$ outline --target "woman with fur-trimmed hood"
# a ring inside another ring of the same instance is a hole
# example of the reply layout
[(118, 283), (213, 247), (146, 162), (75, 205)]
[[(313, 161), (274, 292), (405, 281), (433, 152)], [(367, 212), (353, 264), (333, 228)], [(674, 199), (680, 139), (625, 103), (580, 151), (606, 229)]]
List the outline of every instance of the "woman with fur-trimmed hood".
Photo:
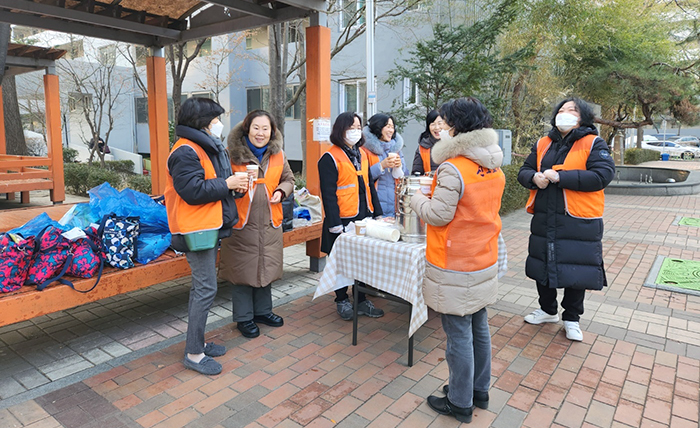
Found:
[(294, 176), (282, 149), (283, 143), (282, 135), (276, 127), (273, 117), (265, 111), (256, 110), (249, 113), (242, 122), (236, 125), (229, 134), (227, 139), (233, 172), (245, 172), (250, 164), (257, 166), (257, 175), (250, 171), (252, 185), (245, 196), (236, 200), (239, 217), (238, 223), (234, 225), (231, 237), (222, 240), (219, 268), (219, 277), (232, 283), (233, 321), (238, 323), (237, 327), (245, 337), (257, 337), (260, 333), (257, 323), (278, 327), (283, 325), (283, 319), (272, 312), (271, 283), (282, 277), (283, 260), (282, 201), (294, 191)]
[(499, 268), (505, 249), (500, 236), (501, 226), (499, 211), (506, 178), (500, 168), (503, 158), (496, 133), (492, 128), (492, 119), (488, 111), (479, 100), (470, 97), (451, 101), (441, 106), (440, 115), (445, 122), (440, 141), (435, 144), (431, 153), (433, 161), (440, 164), (433, 179), (432, 196), (427, 196), (418, 191), (412, 196), (411, 207), (427, 224), (426, 268), (423, 286), (423, 295), (427, 306), (440, 313), (443, 327), (447, 337), (446, 358), (449, 370), (449, 384), (444, 387), (446, 397), (429, 396), (428, 405), (439, 413), (456, 417), (461, 422), (471, 422), (473, 407), (488, 408), (491, 369), (491, 345), (486, 306), (497, 300)]
[[(404, 142), (401, 136), (395, 129), (395, 122), (392, 117), (383, 113), (377, 113), (370, 118), (367, 124), (363, 129), (364, 144), (361, 149), (365, 151), (369, 159), (371, 176), (375, 179), (375, 186), (384, 216), (395, 216), (395, 179), (410, 174), (402, 151)], [(399, 156), (390, 157), (390, 153), (395, 153)]]

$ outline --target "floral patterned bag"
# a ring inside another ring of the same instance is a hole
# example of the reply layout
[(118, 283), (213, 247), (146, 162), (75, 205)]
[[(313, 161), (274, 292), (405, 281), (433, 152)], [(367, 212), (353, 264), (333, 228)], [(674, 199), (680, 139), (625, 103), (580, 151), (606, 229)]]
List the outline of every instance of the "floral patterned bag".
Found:
[(36, 251), (36, 241), (34, 237), (24, 238), (20, 235), (4, 233), (0, 237), (0, 292), (7, 293), (17, 290), (25, 283), (29, 270), (31, 264)]
[(26, 284), (36, 284), (38, 290), (42, 290), (50, 283), (62, 277), (65, 273), (72, 260), (71, 246), (71, 242), (62, 235), (63, 231), (55, 226), (48, 226), (36, 236), (38, 249), (35, 255), (33, 262), (30, 266)]

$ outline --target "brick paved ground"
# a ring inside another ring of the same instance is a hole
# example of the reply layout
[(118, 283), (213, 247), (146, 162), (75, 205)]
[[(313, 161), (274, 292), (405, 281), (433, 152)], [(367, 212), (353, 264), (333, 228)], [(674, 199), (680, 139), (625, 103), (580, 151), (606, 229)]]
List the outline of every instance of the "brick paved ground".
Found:
[[(331, 427), (456, 427), (456, 420), (435, 414), (425, 403), (425, 397), (438, 391), (448, 378), (444, 355), (445, 337), (435, 313), (416, 335), (415, 365), (406, 367), (407, 307), (384, 301), (374, 302), (388, 313), (381, 319), (362, 318), (358, 346), (351, 346), (351, 324), (338, 319), (330, 295), (313, 301), (305, 295), (275, 309), (286, 318), (286, 326), (276, 329), (262, 326), (263, 336), (252, 340), (245, 339), (222, 318), (220, 326), (208, 334), (213, 340), (226, 344), (230, 351), (221, 359), (225, 372), (211, 379), (183, 369), (181, 362), (184, 346), (178, 334), (170, 345), (117, 365), (112, 368), (40, 396), (15, 403), (11, 398), (0, 400), (0, 427), (177, 427)], [(508, 245), (510, 272), (500, 285), (500, 299), (489, 311), (493, 345), (493, 378), (489, 411), (477, 409), (471, 425), (477, 427), (698, 427), (700, 375), (700, 297), (642, 286), (657, 255), (698, 259), (698, 229), (672, 225), (677, 215), (698, 216), (700, 197), (648, 197), (608, 196), (604, 247), (609, 286), (604, 291), (588, 293), (583, 321), (584, 343), (570, 343), (559, 325), (529, 326), (521, 318), (536, 306), (535, 286), (524, 275), (529, 218), (522, 210), (504, 218), (504, 233)], [(13, 331), (0, 330), (0, 357), (26, 340), (19, 328), (14, 343), (8, 344), (5, 337)], [(0, 361), (0, 377), (19, 370)], [(81, 322), (88, 325), (96, 320), (84, 312)], [(298, 280), (288, 278), (292, 287)]]

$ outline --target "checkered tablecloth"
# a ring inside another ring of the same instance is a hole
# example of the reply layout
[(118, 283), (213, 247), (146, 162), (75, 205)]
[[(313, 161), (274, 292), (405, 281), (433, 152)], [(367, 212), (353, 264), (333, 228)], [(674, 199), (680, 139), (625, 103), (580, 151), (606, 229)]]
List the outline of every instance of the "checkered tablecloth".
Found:
[(338, 237), (328, 258), (317, 288), (314, 298), (318, 297), (345, 286), (352, 285), (355, 279), (380, 290), (401, 298), (412, 304), (412, 310), (408, 336), (413, 335), (418, 328), (428, 320), (428, 313), (422, 292), (422, 286), (425, 269), (425, 244), (419, 244), (400, 242), (390, 242), (363, 236), (357, 236), (351, 233), (344, 233)]

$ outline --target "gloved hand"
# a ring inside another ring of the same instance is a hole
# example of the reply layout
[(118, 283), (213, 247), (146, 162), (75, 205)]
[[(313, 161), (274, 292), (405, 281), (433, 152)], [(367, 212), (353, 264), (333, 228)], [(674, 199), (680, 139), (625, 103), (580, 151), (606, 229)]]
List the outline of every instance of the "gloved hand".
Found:
[(544, 174), (540, 172), (538, 172), (533, 176), (532, 181), (539, 189), (544, 189), (549, 185), (550, 181), (546, 178)]
[(543, 174), (551, 183), (555, 183), (559, 182), (560, 177), (558, 172), (551, 169), (547, 169), (549, 170), (545, 170)]

